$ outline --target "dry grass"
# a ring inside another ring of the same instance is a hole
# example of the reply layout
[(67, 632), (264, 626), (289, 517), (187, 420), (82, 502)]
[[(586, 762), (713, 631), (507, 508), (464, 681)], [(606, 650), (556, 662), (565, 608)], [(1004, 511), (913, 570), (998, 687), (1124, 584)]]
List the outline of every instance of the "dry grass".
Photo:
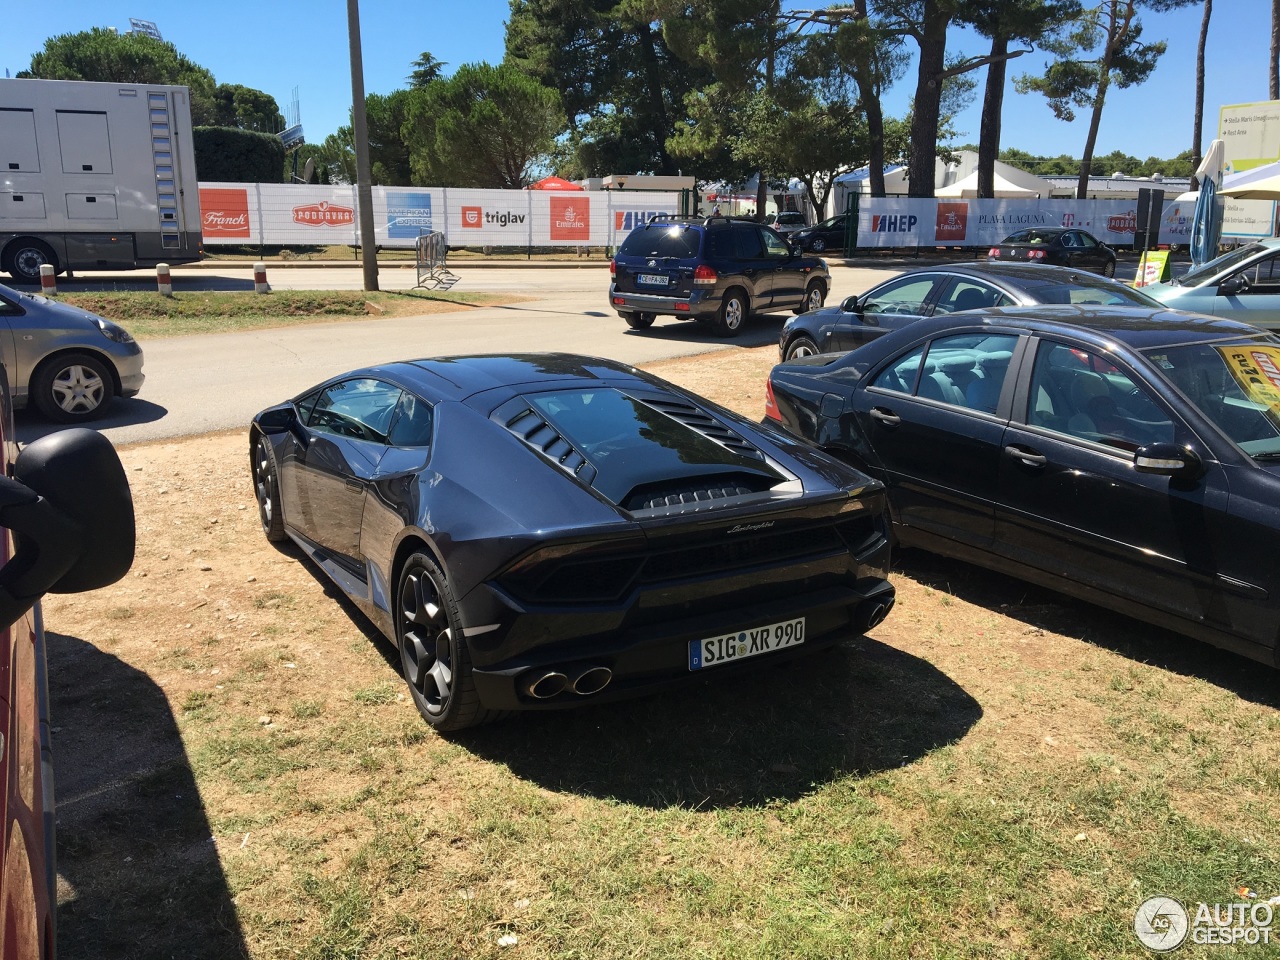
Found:
[[(1270, 896), (1279, 893), (1280, 718), (1275, 674), (1203, 646), (977, 569), (921, 555), (905, 555), (895, 575), (900, 604), (880, 628), (789, 669), (600, 709), (519, 718), (446, 741), (429, 730), (402, 693), (394, 651), (292, 550), (278, 551), (262, 540), (248, 479), (246, 437), (238, 432), (123, 449), (140, 521), (137, 562), (125, 581), (91, 595), (47, 598), (60, 807), (61, 955), (67, 957), (684, 957), (1108, 957), (1145, 955), (1132, 935), (1133, 907), (1150, 894), (1226, 903), (1242, 883)], [(758, 419), (774, 347), (651, 364), (652, 371)], [(1228, 948), (1182, 948), (1188, 956), (1233, 955)]]

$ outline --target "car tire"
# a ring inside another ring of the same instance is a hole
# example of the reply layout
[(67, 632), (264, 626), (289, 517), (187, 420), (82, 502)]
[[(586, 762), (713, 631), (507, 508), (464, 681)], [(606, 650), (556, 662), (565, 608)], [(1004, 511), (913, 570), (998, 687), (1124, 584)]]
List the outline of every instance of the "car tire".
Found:
[(266, 436), (258, 435), (254, 442), (251, 465), (255, 492), (262, 528), (267, 541), (278, 542), (286, 540), (281, 503), (278, 468), (271, 445)]
[(630, 328), (638, 330), (646, 329), (652, 326), (655, 320), (655, 315), (651, 313), (629, 313), (624, 315), (624, 319)]
[(104, 362), (86, 353), (70, 353), (58, 356), (44, 363), (33, 375), (30, 388), (31, 400), (39, 411), (50, 420), (60, 423), (76, 423), (100, 417), (114, 396), (114, 381)]
[(819, 253), (825, 251), (827, 245), (825, 240), (820, 237), (815, 237), (810, 244), (810, 249), (815, 252)]
[(396, 640), (401, 656), (402, 671), (417, 709), (430, 726), (441, 732), (461, 730), (492, 719), (489, 712), (482, 709), (474, 684), (469, 655), (461, 626), (460, 614), (446, 578), (434, 559), (426, 553), (416, 552), (406, 560), (399, 578), (394, 612)]
[(717, 319), (716, 333), (723, 337), (734, 337), (739, 333), (750, 313), (749, 301), (745, 293), (739, 288), (731, 288), (723, 297)]
[(803, 302), (793, 312), (797, 314), (801, 314), (820, 309), (825, 301), (826, 289), (824, 284), (818, 280), (813, 280), (806, 289)]
[(815, 355), (820, 352), (818, 347), (814, 341), (808, 337), (803, 335), (793, 338), (788, 345), (785, 358), (787, 362), (801, 358)]
[(30, 284), (41, 284), (40, 267), (45, 264), (52, 265), (56, 274), (59, 270), (56, 258), (50, 247), (38, 240), (27, 238), (21, 238), (11, 243), (6, 252), (6, 270), (15, 281)]
[(1104, 277), (1114, 278), (1116, 266), (1114, 261), (1105, 262), (1101, 272)]

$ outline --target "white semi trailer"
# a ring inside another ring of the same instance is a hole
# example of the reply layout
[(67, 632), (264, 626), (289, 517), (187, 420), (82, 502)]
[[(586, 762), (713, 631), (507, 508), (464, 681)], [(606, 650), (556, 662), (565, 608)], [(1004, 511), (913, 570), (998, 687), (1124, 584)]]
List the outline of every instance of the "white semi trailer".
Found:
[(203, 253), (188, 87), (182, 86), (0, 78), (0, 268), (22, 283), (39, 283), (41, 264), (52, 264), (56, 271), (129, 269), (199, 260)]

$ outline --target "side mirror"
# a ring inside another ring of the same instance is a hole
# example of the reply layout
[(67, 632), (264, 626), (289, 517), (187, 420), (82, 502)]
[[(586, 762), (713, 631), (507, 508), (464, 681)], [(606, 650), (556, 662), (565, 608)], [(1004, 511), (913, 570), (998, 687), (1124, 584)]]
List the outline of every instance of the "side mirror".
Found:
[(1230, 276), (1221, 281), (1218, 286), (1217, 292), (1219, 296), (1232, 296), (1237, 295), (1248, 290), (1250, 286), (1248, 278), (1242, 273), (1238, 273)]
[(843, 312), (856, 313), (860, 311), (857, 295), (846, 298), (842, 303), (840, 308)]
[(1134, 466), (1137, 473), (1173, 477), (1186, 482), (1194, 481), (1204, 474), (1204, 466), (1202, 460), (1192, 449), (1169, 442), (1157, 442), (1140, 447), (1134, 454)]
[(15, 552), (0, 571), (0, 624), (12, 624), (47, 592), (68, 593), (97, 589), (121, 579), (132, 564), (135, 547), (135, 524), (133, 506), (127, 479), (114, 447), (100, 433), (84, 428), (75, 428), (48, 435), (26, 446), (16, 460), (12, 478), (0, 476), (0, 523), (14, 533)]
[(293, 429), (297, 424), (297, 413), (292, 404), (286, 404), (267, 410), (258, 415), (257, 422), (258, 426), (267, 434), (278, 434)]

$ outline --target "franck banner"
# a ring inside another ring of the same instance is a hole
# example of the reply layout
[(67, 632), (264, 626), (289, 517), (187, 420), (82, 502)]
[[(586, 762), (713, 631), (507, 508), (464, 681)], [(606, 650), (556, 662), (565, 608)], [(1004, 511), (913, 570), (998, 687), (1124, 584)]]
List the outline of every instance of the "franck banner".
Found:
[[(612, 191), (549, 191), (374, 187), (372, 191), (376, 241), (380, 247), (412, 247), (418, 235), (442, 231), (453, 246), (618, 246), (631, 230), (659, 214), (679, 213), (680, 194)], [(292, 184), (202, 183), (200, 188), (205, 244), (358, 244), (359, 207), (355, 187), (348, 185), (325, 186)]]

